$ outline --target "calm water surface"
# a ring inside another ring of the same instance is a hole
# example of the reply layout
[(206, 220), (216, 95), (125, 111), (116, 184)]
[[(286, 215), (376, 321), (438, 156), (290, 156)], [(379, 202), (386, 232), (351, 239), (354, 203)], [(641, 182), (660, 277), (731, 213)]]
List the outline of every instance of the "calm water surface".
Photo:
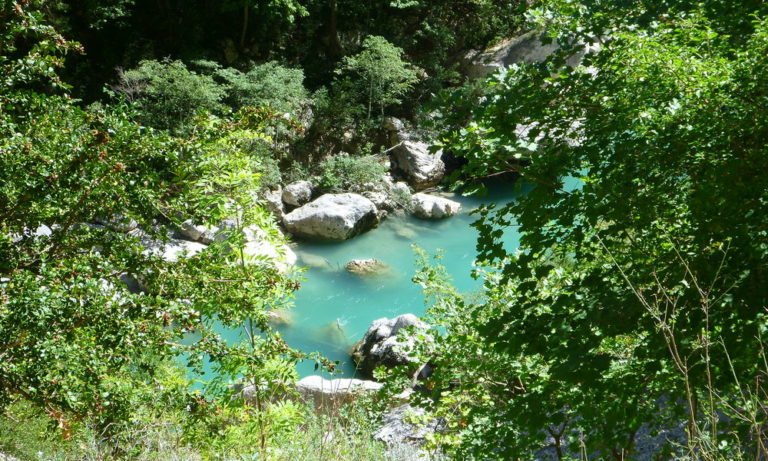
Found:
[[(339, 361), (344, 376), (355, 376), (354, 365), (348, 355), (351, 346), (362, 337), (373, 320), (384, 317), (391, 317), (406, 313), (423, 314), (425, 310), (424, 299), (419, 287), (411, 281), (416, 270), (415, 257), (411, 245), (416, 244), (432, 254), (444, 250), (442, 262), (447, 268), (459, 290), (469, 292), (480, 288), (482, 282), (472, 279), (471, 272), (476, 252), (477, 231), (471, 225), (477, 218), (469, 213), (483, 204), (493, 203), (504, 204), (525, 191), (527, 187), (508, 182), (491, 183), (489, 193), (482, 197), (453, 197), (463, 205), (460, 214), (443, 220), (429, 221), (407, 216), (394, 216), (387, 219), (376, 229), (348, 241), (334, 243), (300, 242), (293, 248), (299, 257), (299, 265), (308, 267), (301, 288), (296, 294), (292, 311), (293, 323), (279, 329), (289, 345), (305, 352), (318, 351), (330, 359)], [(349, 260), (375, 258), (389, 265), (392, 269), (384, 275), (362, 277), (348, 273), (344, 267)], [(512, 229), (505, 229), (505, 242), (508, 250), (518, 246), (518, 233)], [(306, 362), (299, 365), (298, 371), (301, 377), (315, 373), (314, 363)], [(240, 340), (240, 333), (235, 331), (222, 332), (232, 341)]]

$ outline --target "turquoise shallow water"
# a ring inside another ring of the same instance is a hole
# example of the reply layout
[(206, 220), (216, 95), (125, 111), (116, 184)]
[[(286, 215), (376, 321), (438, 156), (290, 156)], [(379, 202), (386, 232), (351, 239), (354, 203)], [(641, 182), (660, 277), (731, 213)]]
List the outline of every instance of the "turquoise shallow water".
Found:
[[(292, 324), (278, 328), (290, 347), (306, 352), (317, 351), (332, 361), (339, 361), (339, 369), (345, 377), (355, 377), (355, 367), (349, 356), (350, 347), (363, 336), (373, 320), (384, 317), (391, 317), (406, 313), (423, 314), (426, 308), (420, 287), (410, 281), (416, 272), (415, 255), (411, 245), (416, 244), (431, 254), (443, 250), (441, 262), (447, 269), (459, 291), (467, 293), (480, 288), (481, 282), (470, 277), (476, 253), (477, 230), (470, 225), (478, 218), (470, 213), (483, 204), (504, 204), (527, 190), (527, 186), (507, 182), (497, 181), (489, 184), (489, 191), (487, 195), (466, 197), (458, 195), (451, 198), (463, 204), (459, 214), (443, 220), (424, 220), (409, 216), (390, 216), (377, 228), (353, 239), (342, 242), (298, 242), (293, 248), (299, 258), (298, 265), (307, 267), (301, 287), (293, 301), (295, 306), (290, 312)], [(391, 267), (384, 275), (360, 276), (346, 272), (345, 266), (350, 260), (376, 258)], [(504, 239), (508, 250), (518, 247), (518, 233), (506, 228)], [(305, 376), (317, 373), (314, 362), (306, 361), (298, 365), (299, 376)], [(221, 330), (227, 341), (235, 342), (244, 339), (241, 331)]]
[[(335, 243), (300, 242), (294, 249), (299, 257), (299, 264), (308, 266), (301, 289), (297, 292), (293, 311), (294, 323), (280, 330), (289, 345), (303, 351), (318, 351), (331, 360), (338, 360), (345, 376), (354, 376), (354, 366), (348, 355), (350, 347), (363, 336), (373, 320), (383, 317), (391, 317), (406, 313), (422, 314), (425, 309), (424, 300), (419, 287), (410, 280), (416, 272), (415, 257), (411, 245), (415, 244), (434, 254), (440, 249), (445, 250), (442, 261), (454, 279), (455, 286), (465, 293), (480, 288), (480, 282), (471, 278), (472, 265), (476, 255), (477, 231), (470, 225), (477, 218), (469, 213), (484, 203), (506, 203), (522, 190), (511, 183), (494, 183), (488, 195), (481, 197), (453, 197), (463, 205), (460, 214), (443, 220), (427, 221), (407, 216), (394, 216), (387, 219), (376, 229), (348, 241)], [(363, 277), (349, 273), (343, 268), (351, 259), (375, 258), (389, 265), (391, 269), (387, 274)], [(298, 372), (302, 377), (314, 373), (314, 363), (299, 364)], [(507, 231), (504, 235), (508, 249), (517, 246), (517, 233)]]
[[(489, 194), (482, 196), (452, 197), (463, 205), (459, 215), (438, 221), (423, 220), (409, 216), (391, 216), (377, 228), (346, 242), (298, 242), (293, 249), (299, 257), (299, 265), (309, 267), (304, 274), (305, 279), (294, 300), (295, 307), (290, 311), (293, 323), (279, 329), (289, 346), (305, 352), (318, 351), (330, 360), (339, 361), (343, 376), (350, 377), (356, 376), (354, 366), (348, 354), (352, 345), (362, 337), (373, 320), (384, 317), (391, 317), (406, 313), (423, 314), (425, 310), (424, 299), (419, 287), (411, 281), (416, 270), (415, 257), (411, 245), (416, 244), (431, 254), (443, 249), (442, 264), (446, 266), (455, 286), (466, 294), (481, 287), (481, 282), (470, 277), (476, 253), (477, 230), (470, 225), (478, 218), (470, 213), (483, 204), (503, 204), (530, 190), (531, 185), (504, 181), (493, 181), (488, 184)], [(389, 265), (392, 270), (384, 276), (362, 277), (348, 273), (344, 267), (351, 259), (375, 258)], [(513, 250), (519, 246), (519, 236), (515, 228), (508, 228), (503, 231), (507, 251)], [(298, 365), (298, 372), (302, 377), (317, 373), (314, 362), (305, 362)], [(228, 341), (235, 342), (244, 339), (240, 331), (225, 330), (220, 332)], [(567, 178), (564, 185), (564, 190), (572, 190), (582, 185), (578, 178)]]

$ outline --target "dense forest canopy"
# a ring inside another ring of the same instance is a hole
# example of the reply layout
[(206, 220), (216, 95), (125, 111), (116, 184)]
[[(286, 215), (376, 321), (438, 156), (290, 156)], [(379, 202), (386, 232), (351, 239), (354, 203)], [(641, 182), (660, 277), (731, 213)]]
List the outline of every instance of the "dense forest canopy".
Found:
[[(768, 202), (768, 5), (762, 0), (540, 0), (536, 1), (166, 0), (2, 0), (0, 18), (0, 407), (9, 417), (0, 421), (0, 451), (56, 459), (169, 459), (173, 457), (241, 459), (321, 459), (327, 445), (339, 459), (385, 459), (386, 453), (368, 434), (390, 399), (413, 387), (409, 402), (426, 410), (418, 419), (436, 428), (422, 448), (432, 454), (459, 459), (635, 459), (643, 437), (682, 434), (653, 448), (659, 459), (762, 459), (767, 456)], [(532, 188), (514, 201), (478, 211), (477, 275), (485, 281), (481, 294), (458, 294), (440, 263), (417, 249), (421, 269), (413, 280), (424, 288), (431, 331), (413, 336), (410, 364), (375, 373), (385, 385), (378, 398), (365, 398), (328, 418), (295, 398), (296, 362), (310, 359), (329, 372), (337, 365), (315, 354), (290, 349), (268, 320), (301, 285), (300, 275), (285, 262), (289, 250), (267, 196), (282, 185), (299, 180), (313, 181), (319, 194), (356, 191), (387, 176), (392, 118), (431, 142), (452, 169), (442, 186), (481, 192), (485, 178), (504, 174)], [(530, 31), (556, 48), (542, 59), (514, 62), (488, 77), (470, 78), (463, 73), (468, 54)], [(214, 326), (216, 322), (244, 332), (243, 342), (229, 345)], [(208, 239), (176, 246), (172, 231), (191, 229)], [(217, 376), (201, 390), (190, 384), (207, 366)], [(519, 248), (504, 248), (503, 236), (514, 229), (521, 234)], [(37, 431), (18, 429), (15, 417)], [(427, 364), (432, 374), (415, 380)]]

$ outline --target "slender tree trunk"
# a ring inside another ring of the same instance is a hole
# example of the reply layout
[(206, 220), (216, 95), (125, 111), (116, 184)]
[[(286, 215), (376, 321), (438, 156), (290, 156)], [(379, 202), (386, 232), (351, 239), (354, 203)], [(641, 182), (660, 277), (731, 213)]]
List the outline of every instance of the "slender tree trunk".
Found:
[(240, 49), (244, 48), (247, 31), (249, 18), (249, 4), (246, 2), (243, 7), (243, 19), (240, 40)]
[(371, 117), (372, 107), (373, 99), (372, 101), (373, 95), (373, 90), (374, 82), (372, 77), (370, 81), (369, 92), (369, 96), (368, 115), (368, 119), (369, 121)]
[(330, 15), (328, 29), (328, 36), (329, 44), (332, 56), (341, 56), (343, 52), (340, 40), (338, 34), (337, 0), (330, 0)]

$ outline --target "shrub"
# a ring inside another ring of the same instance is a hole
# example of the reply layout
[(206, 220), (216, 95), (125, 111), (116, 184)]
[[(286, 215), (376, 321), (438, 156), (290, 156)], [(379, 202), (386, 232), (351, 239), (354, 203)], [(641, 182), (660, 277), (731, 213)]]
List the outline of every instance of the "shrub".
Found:
[(310, 96), (308, 90), (303, 86), (304, 76), (303, 70), (285, 67), (275, 61), (253, 66), (248, 72), (244, 73), (232, 68), (219, 69), (215, 76), (222, 80), (226, 95), (225, 102), (234, 109), (238, 109), (244, 106), (251, 106), (258, 107), (266, 105), (277, 111), (288, 113), (297, 116), (300, 111), (310, 103)]
[(320, 179), (320, 187), (329, 191), (342, 191), (360, 187), (367, 183), (379, 181), (383, 175), (387, 172), (387, 168), (380, 160), (378, 156), (373, 155), (369, 155), (358, 157), (353, 157), (343, 154), (332, 156), (325, 159), (320, 163), (318, 175)]
[(189, 70), (182, 61), (165, 61), (147, 60), (141, 62), (137, 68), (120, 72), (119, 81), (112, 89), (126, 96), (128, 100), (137, 103), (139, 110), (139, 120), (146, 125), (178, 133), (186, 130), (195, 114), (201, 111), (219, 112), (222, 108), (221, 101), (225, 94), (224, 89), (215, 83), (212, 77), (198, 74)]

